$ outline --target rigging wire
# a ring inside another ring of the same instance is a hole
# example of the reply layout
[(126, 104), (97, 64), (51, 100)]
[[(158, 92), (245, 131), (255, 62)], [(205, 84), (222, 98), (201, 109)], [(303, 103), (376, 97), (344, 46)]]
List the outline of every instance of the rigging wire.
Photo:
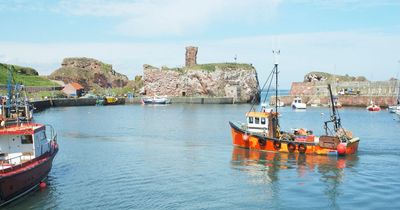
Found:
[[(268, 94), (273, 81), (273, 79), (271, 79), (269, 85), (268, 84), (267, 94), (265, 95), (263, 103), (265, 103), (268, 97)], [(275, 68), (272, 72), (274, 73), (275, 72)]]
[[(261, 98), (261, 94), (265, 87), (268, 81), (271, 79), (271, 80), (270, 84), (272, 82), (272, 78), (271, 78), (274, 72), (275, 66), (270, 73), (267, 79), (263, 85), (261, 89), (258, 90), (258, 94), (259, 94)], [(250, 113), (251, 109), (252, 111), (256, 102), (255, 98), (253, 98), (252, 106), (251, 107), (249, 111)]]

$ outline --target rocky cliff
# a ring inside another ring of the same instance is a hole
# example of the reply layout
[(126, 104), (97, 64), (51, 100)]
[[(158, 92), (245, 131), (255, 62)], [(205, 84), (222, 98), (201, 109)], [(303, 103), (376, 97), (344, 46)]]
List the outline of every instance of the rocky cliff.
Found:
[(220, 64), (208, 64), (196, 65), (189, 67), (171, 69), (166, 67), (158, 68), (144, 64), (144, 91), (146, 95), (157, 95), (180, 96), (198, 96), (221, 97), (232, 97), (241, 102), (247, 102), (252, 100), (257, 94), (258, 83), (255, 68), (251, 65), (247, 64), (225, 63)]
[(114, 87), (124, 87), (128, 82), (128, 77), (122, 74), (116, 72), (112, 67), (112, 65), (104, 63), (95, 59), (89, 58), (65, 58), (62, 63), (60, 68), (53, 72), (49, 77), (50, 79), (63, 81), (64, 83), (75, 82), (79, 83), (86, 88), (92, 88), (98, 86), (105, 88)]

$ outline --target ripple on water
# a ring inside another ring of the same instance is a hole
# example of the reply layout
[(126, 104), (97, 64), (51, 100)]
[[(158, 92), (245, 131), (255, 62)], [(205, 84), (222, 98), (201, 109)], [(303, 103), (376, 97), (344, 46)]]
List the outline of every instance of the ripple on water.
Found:
[[(50, 109), (35, 116), (37, 121), (51, 124), (57, 129), (59, 136), (60, 151), (55, 160), (49, 178), (49, 188), (32, 194), (6, 207), (12, 209), (267, 209), (378, 209), (387, 208), (400, 209), (399, 185), (400, 157), (400, 143), (397, 139), (399, 124), (388, 118), (392, 117), (384, 112), (371, 115), (363, 109), (341, 109), (342, 120), (345, 126), (353, 131), (361, 140), (358, 154), (347, 158), (342, 158), (319, 156), (305, 156), (249, 151), (232, 147), (228, 121), (239, 121), (243, 119), (243, 114), (251, 108), (247, 105), (172, 105), (160, 107), (148, 107), (132, 105), (109, 107), (74, 107)], [(328, 113), (328, 109), (320, 108), (297, 112), (283, 108), (282, 128), (306, 127), (314, 130), (315, 134), (322, 133), (322, 123), (328, 115), (321, 115), (322, 112)]]

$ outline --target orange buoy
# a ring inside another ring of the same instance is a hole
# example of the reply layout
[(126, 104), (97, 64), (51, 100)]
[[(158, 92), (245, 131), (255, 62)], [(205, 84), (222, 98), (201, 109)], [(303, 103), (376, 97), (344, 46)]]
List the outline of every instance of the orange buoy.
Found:
[(337, 151), (339, 155), (344, 155), (346, 152), (346, 145), (342, 143), (340, 143), (337, 147)]
[(44, 182), (40, 182), (39, 187), (42, 188), (42, 189), (47, 187), (47, 184)]

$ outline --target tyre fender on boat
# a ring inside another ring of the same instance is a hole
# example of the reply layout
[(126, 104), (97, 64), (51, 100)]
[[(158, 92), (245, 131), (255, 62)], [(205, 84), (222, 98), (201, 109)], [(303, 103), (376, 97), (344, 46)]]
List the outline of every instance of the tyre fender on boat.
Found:
[(289, 143), (287, 146), (289, 152), (294, 152), (296, 149), (296, 145), (292, 144), (294, 143)]
[(260, 138), (259, 137), (258, 142), (260, 146), (265, 146), (266, 144), (266, 139), (262, 139)]
[(273, 145), (275, 150), (280, 150), (281, 148), (281, 142), (277, 141), (274, 141)]
[(301, 153), (305, 153), (307, 149), (307, 147), (303, 144), (299, 144), (298, 147), (299, 152)]

